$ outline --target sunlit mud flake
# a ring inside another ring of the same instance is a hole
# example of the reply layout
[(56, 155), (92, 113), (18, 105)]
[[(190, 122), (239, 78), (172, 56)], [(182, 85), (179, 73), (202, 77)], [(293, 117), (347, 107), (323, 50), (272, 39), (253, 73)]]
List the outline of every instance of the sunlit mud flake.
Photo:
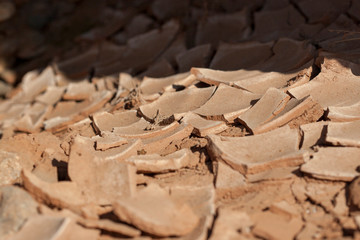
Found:
[(33, 199), (29, 193), (19, 187), (15, 186), (2, 186), (0, 189), (1, 200), (0, 207), (0, 238), (4, 239), (11, 234), (18, 231), (26, 221), (29, 217), (37, 215), (38, 213), (37, 209), (39, 204)]
[(274, 180), (281, 180), (288, 179), (296, 177), (296, 173), (300, 172), (299, 171), (299, 166), (295, 166), (297, 167), (281, 167), (267, 170), (267, 171), (262, 172), (255, 174), (250, 174), (246, 175), (246, 179), (249, 183), (265, 181)]
[(310, 97), (307, 98), (300, 101), (294, 98), (290, 99), (283, 110), (270, 121), (260, 126), (253, 130), (254, 133), (260, 133), (275, 129), (275, 128), (283, 126), (287, 124), (292, 128), (296, 128), (303, 124), (312, 122), (316, 122), (320, 117), (322, 117), (324, 112), (321, 106)]
[(267, 239), (278, 239), (280, 240), (293, 239), (296, 235), (302, 228), (303, 222), (300, 217), (294, 217), (289, 220), (288, 218), (268, 211), (264, 212), (261, 212), (253, 215), (251, 218), (255, 223), (255, 226), (252, 231), (255, 235)]
[(261, 97), (261, 95), (252, 93), (244, 90), (231, 87), (224, 84), (220, 84), (214, 94), (204, 105), (197, 109), (193, 111), (193, 112), (210, 119), (223, 119), (229, 122), (233, 122), (234, 119), (251, 107), (252, 103)]
[(360, 152), (360, 148), (346, 147), (342, 148), (334, 147), (328, 147), (324, 148), (319, 148), (318, 151), (313, 154), (313, 158), (308, 162), (301, 166), (301, 171), (309, 174), (317, 178), (322, 179), (342, 181), (351, 181), (357, 176), (359, 176), (357, 169), (359, 165)]
[(305, 162), (307, 158), (307, 151), (299, 151), (299, 137), (296, 129), (291, 129), (287, 126), (265, 133), (257, 135), (244, 137), (224, 137), (213, 135), (206, 136), (210, 142), (208, 149), (213, 160), (224, 161), (234, 169), (246, 175), (249, 174), (254, 174), (278, 167), (287, 167), (298, 166)]
[(148, 154), (157, 153), (159, 153), (165, 149), (172, 143), (179, 143), (184, 139), (185, 139), (190, 136), (193, 131), (193, 127), (192, 126), (188, 124), (182, 123), (176, 128), (171, 131), (164, 134), (144, 139), (141, 140), (143, 145), (140, 151), (144, 150), (143, 151)]
[(27, 239), (31, 240), (46, 239), (70, 239), (68, 240), (83, 239), (96, 240), (100, 235), (100, 230), (88, 229), (84, 228), (79, 225), (74, 221), (69, 218), (58, 217), (52, 216), (46, 216), (40, 215), (31, 218), (26, 222), (22, 228), (18, 233), (14, 235), (12, 239), (16, 240)]
[(336, 145), (352, 147), (360, 147), (360, 121), (353, 121), (355, 122), (345, 123), (329, 123), (328, 127), (327, 128), (326, 141), (332, 143), (330, 144)]
[(230, 195), (234, 197), (238, 196), (244, 193), (247, 185), (246, 179), (245, 179), (244, 175), (239, 172), (235, 170), (227, 164), (223, 162), (219, 161), (216, 166), (215, 169), (215, 183), (216, 197), (220, 199), (224, 196)]
[(180, 203), (184, 202), (189, 205), (195, 214), (200, 218), (206, 218), (207, 227), (211, 227), (213, 215), (214, 215), (216, 211), (215, 204), (215, 190), (212, 182), (209, 184), (204, 184), (204, 186), (194, 186), (190, 185), (188, 186), (176, 185), (170, 186), (170, 195), (172, 199)]
[(356, 70), (358, 66), (348, 62), (336, 59), (329, 59), (325, 58), (321, 66), (321, 70), (320, 74), (308, 83), (288, 90), (291, 95), (298, 99), (301, 99), (309, 95), (324, 108), (331, 106), (348, 106), (359, 102), (360, 98), (360, 78), (352, 73), (352, 70)]
[(135, 165), (136, 169), (138, 173), (159, 173), (163, 172), (174, 171), (187, 166), (197, 161), (197, 157), (188, 149), (182, 149), (171, 154), (165, 156), (161, 156), (158, 154), (140, 155), (132, 156), (124, 161)]
[(137, 111), (135, 110), (129, 110), (129, 111), (110, 113), (105, 111), (96, 113), (90, 117), (93, 121), (94, 127), (99, 134), (103, 131), (110, 131), (115, 127), (122, 127), (130, 125), (140, 120), (140, 119), (137, 115)]
[(211, 96), (215, 92), (215, 87), (209, 87), (205, 88), (197, 88), (187, 89), (182, 91), (176, 92), (165, 92), (160, 98), (153, 102), (149, 104), (143, 105), (140, 108), (141, 113), (148, 119), (154, 119), (158, 116), (162, 117), (167, 118), (173, 115), (175, 116), (175, 119), (177, 119), (186, 112), (191, 111), (198, 108), (204, 104)]
[(332, 106), (328, 107), (328, 111), (327, 118), (328, 118), (332, 121), (344, 122), (360, 120), (360, 101), (358, 102), (348, 106), (342, 106), (336, 107), (338, 106)]
[(263, 72), (259, 70), (243, 70), (227, 71), (223, 71), (201, 68), (192, 68), (191, 73), (196, 76), (198, 80), (212, 85), (218, 85), (221, 83), (234, 87), (246, 90), (253, 93), (258, 94), (264, 94), (268, 89), (272, 87), (280, 89), (288, 87), (289, 83), (298, 77), (306, 77), (300, 82), (302, 83), (306, 82), (310, 77), (308, 76), (304, 76), (305, 72), (303, 70), (292, 73), (270, 72)]
[(214, 227), (211, 235), (209, 240), (226, 239), (244, 239), (251, 238), (250, 230), (254, 223), (249, 216), (245, 211), (239, 211), (229, 208), (220, 208), (219, 210), (218, 217), (216, 218)]
[(122, 221), (135, 226), (143, 231), (156, 236), (182, 236), (191, 232), (196, 226), (199, 220), (199, 219), (187, 204), (174, 201), (165, 190), (156, 185), (151, 185), (141, 190), (133, 197), (123, 197), (118, 199), (114, 206), (114, 212)]
[(189, 76), (189, 73), (179, 73), (181, 74), (176, 74), (168, 77), (160, 78), (144, 77), (144, 78), (141, 83), (139, 88), (140, 88), (142, 94), (146, 96), (160, 93), (164, 91), (164, 88), (177, 82)]
[(173, 130), (177, 128), (179, 124), (177, 121), (175, 121), (167, 125), (163, 124), (157, 124), (151, 123), (147, 121), (143, 118), (142, 117), (139, 121), (132, 124), (128, 126), (120, 127), (114, 127), (112, 132), (117, 135), (124, 138), (128, 138), (137, 139), (135, 138), (143, 139), (153, 137), (155, 136), (164, 134)]
[(228, 128), (225, 122), (223, 121), (217, 121), (209, 120), (205, 119), (194, 113), (190, 112), (189, 112), (185, 114), (184, 118), (181, 119), (181, 121), (190, 125), (194, 127), (196, 135), (204, 137), (205, 136), (209, 134), (215, 134), (223, 131)]
[(24, 188), (35, 197), (38, 201), (54, 206), (61, 208), (69, 208), (74, 210), (80, 206), (90, 202), (90, 200), (83, 193), (79, 187), (75, 182), (65, 181), (54, 183), (45, 182), (37, 177), (33, 174), (26, 170), (23, 170), (21, 175), (24, 182)]
[(95, 149), (98, 150), (105, 150), (123, 145), (129, 143), (129, 142), (126, 138), (120, 137), (117, 135), (111, 132), (103, 131), (101, 136), (96, 136), (92, 137), (92, 141), (93, 139), (95, 143)]
[[(95, 152), (93, 140), (79, 136), (75, 138), (74, 142), (71, 146), (69, 161), (68, 172), (70, 179), (84, 189), (83, 191), (93, 198), (100, 204), (110, 204), (120, 197), (133, 195), (135, 191), (135, 167), (125, 163), (121, 163), (115, 160), (108, 160), (101, 158)], [(105, 179), (104, 176), (108, 176)]]
[(41, 74), (34, 78), (25, 79), (28, 81), (23, 81), (21, 85), (23, 92), (19, 94), (23, 94), (23, 97), (21, 98), (21, 102), (30, 102), (34, 100), (39, 94), (43, 92), (50, 86), (54, 86), (55, 84), (55, 74), (52, 68), (48, 67), (42, 71)]
[(261, 97), (259, 101), (255, 103), (255, 105), (245, 112), (238, 117), (238, 120), (246, 126), (250, 130), (255, 133), (258, 128), (271, 120), (282, 111), (283, 111), (286, 105), (290, 99), (290, 96), (283, 92), (275, 88), (269, 88), (265, 94)]
[(323, 144), (325, 143), (326, 132), (326, 128), (329, 122), (321, 121), (320, 122), (316, 122), (302, 125), (301, 124), (300, 129), (302, 133), (302, 142), (301, 149), (307, 149), (316, 145)]
[(48, 105), (53, 105), (59, 101), (60, 101), (61, 98), (65, 90), (65, 87), (61, 87), (49, 86), (43, 94), (39, 95), (36, 97), (36, 101)]
[(95, 85), (91, 83), (86, 80), (83, 80), (83, 81), (71, 83), (66, 87), (66, 90), (63, 96), (63, 99), (68, 100), (82, 100), (90, 98), (94, 94), (95, 90), (96, 92)]
[(10, 185), (20, 181), (20, 174), (23, 167), (21, 164), (19, 157), (16, 153), (7, 152), (2, 150), (0, 150), (0, 186), (5, 185)]

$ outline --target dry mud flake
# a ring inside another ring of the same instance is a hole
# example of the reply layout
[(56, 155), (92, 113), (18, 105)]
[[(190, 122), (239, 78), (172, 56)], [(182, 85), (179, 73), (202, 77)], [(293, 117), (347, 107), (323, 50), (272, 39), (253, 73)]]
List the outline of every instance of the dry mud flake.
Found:
[(298, 166), (305, 162), (307, 158), (307, 151), (299, 150), (299, 138), (297, 130), (286, 127), (281, 128), (265, 133), (257, 135), (244, 137), (223, 137), (214, 135), (210, 135), (207, 137), (210, 142), (208, 148), (211, 158), (215, 161), (223, 161), (228, 164), (234, 169), (245, 175), (259, 173), (273, 168), (284, 167)]
[(151, 185), (141, 190), (133, 197), (127, 197), (119, 199), (117, 201), (114, 205), (114, 212), (121, 220), (135, 226), (141, 230), (156, 236), (160, 236), (164, 237), (169, 236), (182, 236), (191, 232), (198, 223), (199, 219), (187, 204), (181, 203), (183, 204), (178, 203), (171, 199), (171, 198), (165, 190), (155, 185)]

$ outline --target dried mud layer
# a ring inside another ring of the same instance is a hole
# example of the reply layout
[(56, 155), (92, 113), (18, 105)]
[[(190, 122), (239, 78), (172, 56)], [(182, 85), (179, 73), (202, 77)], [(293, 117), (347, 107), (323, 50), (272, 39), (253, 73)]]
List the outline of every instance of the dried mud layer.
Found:
[[(355, 39), (359, 28), (360, 5), (357, 1), (333, 0), (269, 1), (165, 1), (62, 1), (56, 4), (50, 1), (40, 1), (33, 6), (26, 1), (4, 1), (0, 2), (1, 55), (4, 60), (1, 67), (0, 133), (0, 239), (100, 239), (182, 239), (186, 240), (249, 239), (360, 239), (360, 42)], [(27, 25), (17, 17), (23, 11), (34, 12)], [(78, 26), (78, 19), (94, 16), (87, 26)], [(13, 29), (14, 24), (26, 29), (20, 33)], [(52, 16), (40, 14), (49, 9), (54, 11)], [(15, 80), (23, 75), (19, 83)]]

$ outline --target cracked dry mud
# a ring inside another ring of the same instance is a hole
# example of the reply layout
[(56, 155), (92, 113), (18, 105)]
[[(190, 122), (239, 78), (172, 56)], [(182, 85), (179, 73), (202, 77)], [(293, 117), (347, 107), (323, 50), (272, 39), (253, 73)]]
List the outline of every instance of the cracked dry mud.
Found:
[[(357, 39), (360, 26), (360, 4), (354, 0), (311, 0), (187, 1), (156, 0), (152, 1), (39, 1), (33, 5), (26, 1), (1, 0), (0, 5), (1, 58), (0, 71), (0, 133), (0, 239), (91, 239), (180, 239), (186, 240), (251, 239), (359, 239), (360, 235), (360, 43)], [(24, 31), (14, 31), (13, 26), (23, 27)], [(87, 22), (77, 20), (93, 17)], [(22, 18), (24, 13), (30, 14), (28, 18)]]

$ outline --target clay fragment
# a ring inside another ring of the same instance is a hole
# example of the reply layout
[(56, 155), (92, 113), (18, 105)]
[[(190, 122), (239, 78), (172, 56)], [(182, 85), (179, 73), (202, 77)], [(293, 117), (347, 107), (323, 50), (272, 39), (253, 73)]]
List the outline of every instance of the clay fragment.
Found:
[(115, 127), (120, 127), (127, 126), (140, 120), (140, 119), (137, 115), (135, 110), (131, 110), (129, 111), (113, 113), (113, 114), (104, 111), (93, 114), (91, 118), (94, 124), (94, 126), (98, 133), (102, 132), (103, 131), (111, 131)]
[(228, 128), (225, 122), (221, 121), (216, 121), (208, 120), (204, 119), (198, 115), (191, 112), (189, 112), (185, 114), (185, 115), (181, 120), (181, 121), (194, 127), (195, 134), (199, 136), (203, 137), (210, 134), (215, 134), (223, 131)]
[(140, 119), (140, 120), (130, 125), (122, 127), (114, 127), (112, 132), (118, 136), (120, 137), (127, 138), (136, 139), (136, 138), (140, 139), (144, 139), (152, 137), (159, 135), (162, 135), (175, 129), (178, 127), (179, 123), (175, 121), (167, 125), (163, 124), (158, 124), (149, 122), (143, 118)]
[(302, 132), (302, 142), (301, 149), (307, 149), (316, 145), (320, 145), (325, 143), (326, 132), (326, 128), (328, 124), (328, 122), (320, 121), (321, 122), (316, 122), (302, 125), (301, 124), (300, 129)]
[(241, 123), (245, 124), (247, 128), (255, 134), (261, 132), (261, 126), (272, 120), (275, 116), (282, 112), (286, 106), (287, 102), (291, 99), (288, 95), (277, 89), (273, 88), (269, 88), (260, 100), (253, 106), (247, 111), (239, 116), (238, 119)]
[(261, 95), (251, 93), (247, 91), (228, 86), (224, 84), (220, 83), (220, 84), (213, 95), (204, 105), (197, 109), (192, 111), (202, 116), (204, 116), (210, 119), (218, 120), (219, 119), (224, 119), (229, 122), (233, 122), (233, 120), (248, 109), (252, 104), (255, 101), (261, 97)]
[(192, 163), (196, 160), (196, 156), (188, 149), (182, 149), (171, 154), (165, 156), (161, 156), (158, 154), (141, 155), (133, 156), (125, 160), (126, 162), (134, 164), (138, 173), (158, 173), (172, 171), (185, 167)]
[(5, 185), (10, 185), (19, 181), (20, 179), (20, 175), (22, 168), (21, 161), (20, 163), (19, 157), (17, 154), (4, 151), (0, 150), (0, 186)]
[(337, 59), (331, 59), (325, 58), (321, 66), (321, 70), (320, 74), (308, 83), (288, 90), (289, 93), (297, 99), (301, 99), (309, 95), (324, 108), (331, 106), (335, 106), (339, 107), (344, 106), (349, 106), (360, 101), (360, 83), (357, 75), (353, 74), (352, 70), (356, 70), (358, 66), (352, 63)]
[(22, 228), (12, 239), (16, 240), (27, 239), (31, 240), (46, 239), (54, 239), (52, 238), (61, 239), (70, 239), (68, 240), (83, 239), (95, 240), (100, 236), (100, 231), (96, 230), (89, 229), (85, 229), (78, 225), (73, 221), (69, 218), (54, 217), (46, 216), (38, 216), (29, 219)]
[(183, 114), (187, 112), (198, 108), (204, 104), (211, 96), (215, 90), (215, 87), (209, 87), (207, 88), (192, 89), (188, 89), (178, 92), (166, 92), (157, 100), (149, 104), (143, 105), (140, 108), (142, 115), (148, 119), (155, 119), (155, 117), (160, 116), (164, 118), (167, 118), (175, 114), (175, 119), (177, 119)]
[(73, 182), (66, 181), (54, 183), (49, 183), (41, 180), (28, 171), (27, 170), (23, 170), (21, 175), (24, 182), (24, 186), (26, 190), (32, 194), (38, 201), (44, 202), (44, 203), (62, 208), (67, 208), (74, 209), (89, 202), (88, 198), (83, 194), (77, 184)]
[(254, 133), (260, 133), (268, 131), (276, 128), (281, 127), (287, 124), (292, 128), (296, 128), (303, 124), (316, 121), (322, 116), (324, 111), (321, 106), (310, 97), (299, 101), (295, 99), (290, 99), (283, 110), (270, 121), (264, 124), (253, 130)]
[(303, 225), (303, 223), (300, 217), (292, 218), (289, 220), (285, 217), (269, 212), (261, 212), (252, 217), (255, 223), (255, 226), (253, 230), (253, 233), (258, 236), (269, 239), (293, 239), (296, 235), (301, 229)]
[(353, 121), (355, 122), (345, 123), (331, 123), (327, 126), (327, 130), (326, 141), (329, 142), (334, 145), (337, 145), (349, 147), (360, 147), (360, 121)]
[[(271, 169), (279, 167), (293, 167), (304, 163), (307, 157), (307, 152), (305, 151), (299, 150), (299, 140), (297, 131), (286, 126), (269, 132), (253, 136), (243, 137), (221, 137), (214, 135), (207, 136), (207, 138), (210, 142), (208, 149), (213, 160), (223, 161), (230, 165), (231, 167), (245, 175), (259, 173)], [(262, 149), (262, 151), (258, 151), (258, 149)]]
[(215, 224), (210, 240), (223, 239), (243, 239), (250, 238), (251, 234), (250, 233), (250, 228), (255, 224), (246, 212), (238, 211), (232, 209), (224, 208), (219, 208), (218, 218), (216, 220)]
[(176, 56), (176, 60), (177, 64), (179, 67), (179, 72), (185, 72), (189, 71), (192, 67), (207, 67), (210, 60), (211, 54), (212, 53), (210, 44), (206, 44), (204, 45), (200, 45), (181, 53)]
[(247, 183), (245, 178), (242, 174), (235, 170), (225, 163), (224, 163), (220, 161), (217, 163), (215, 175), (216, 177), (215, 183), (216, 193), (217, 198), (222, 198), (220, 197), (226, 196), (230, 194), (234, 197), (241, 195), (245, 190)]
[(218, 85), (221, 83), (234, 87), (249, 91), (255, 94), (264, 94), (270, 87), (277, 88), (282, 88), (287, 87), (288, 81), (297, 76), (298, 72), (292, 73), (266, 72), (264, 72), (257, 70), (250, 71), (250, 70), (223, 71), (201, 68), (192, 68), (191, 73), (195, 75), (198, 80), (212, 85)]
[(126, 138), (120, 137), (118, 135), (111, 132), (109, 132), (103, 131), (101, 137), (99, 136), (92, 137), (92, 140), (95, 140), (95, 149), (98, 150), (105, 150), (123, 145), (129, 143), (129, 142)]
[(360, 102), (357, 102), (357, 103), (347, 106), (342, 106), (336, 107), (338, 106), (332, 106), (328, 107), (328, 111), (327, 118), (328, 118), (332, 121), (342, 122), (346, 122), (360, 120), (360, 113), (359, 115), (360, 109)]
[(317, 178), (322, 179), (344, 181), (351, 181), (360, 174), (357, 170), (358, 164), (357, 158), (358, 159), (360, 155), (360, 149), (358, 148), (346, 147), (342, 148), (334, 147), (327, 147), (325, 148), (319, 148), (317, 152), (313, 153), (313, 157), (310, 161), (306, 163), (301, 166), (301, 171), (309, 174)]
[[(135, 168), (127, 164), (119, 162), (115, 160), (107, 160), (96, 155), (94, 147), (94, 142), (90, 139), (79, 136), (74, 139), (74, 143), (72, 144), (69, 158), (68, 173), (71, 180), (81, 187), (86, 194), (100, 204), (110, 204), (120, 197), (127, 196), (132, 196), (135, 192)], [(105, 174), (109, 177), (104, 178)]]
[(10, 235), (18, 231), (27, 220), (29, 218), (38, 214), (37, 210), (38, 204), (27, 192), (22, 189), (18, 187), (12, 186), (2, 186), (0, 189), (1, 202), (0, 203), (0, 238), (5, 239)]
[(66, 88), (66, 90), (63, 96), (63, 99), (68, 100), (82, 100), (90, 98), (95, 91), (95, 86), (87, 81), (80, 81), (82, 82), (70, 83)]
[(146, 232), (158, 236), (171, 236), (169, 235), (182, 236), (191, 232), (199, 221), (199, 219), (193, 212), (188, 205), (176, 203), (171, 198), (165, 190), (155, 185), (151, 185), (146, 188), (139, 191), (136, 196), (118, 199), (114, 206), (114, 212), (121, 220), (133, 225)]

